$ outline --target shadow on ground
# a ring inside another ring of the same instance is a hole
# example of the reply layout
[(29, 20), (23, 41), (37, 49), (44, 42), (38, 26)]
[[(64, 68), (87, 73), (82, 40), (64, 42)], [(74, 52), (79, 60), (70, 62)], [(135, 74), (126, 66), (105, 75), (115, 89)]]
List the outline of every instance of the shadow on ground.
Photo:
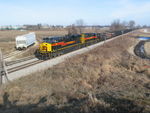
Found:
[(38, 103), (34, 104), (25, 105), (21, 106), (17, 106), (16, 103), (17, 102), (10, 102), (8, 98), (9, 96), (8, 92), (7, 94), (6, 92), (3, 97), (3, 105), (0, 105), (0, 113), (143, 113), (144, 107), (137, 106), (135, 103), (129, 100), (123, 99), (119, 99), (107, 94), (100, 94), (96, 96), (98, 100), (99, 99), (103, 99), (105, 103), (109, 104), (109, 106), (103, 105), (99, 103), (94, 103), (90, 101), (89, 102), (89, 98), (78, 99), (74, 98), (69, 99), (68, 102), (62, 105), (54, 105), (42, 106), (38, 106), (43, 104), (47, 101), (46, 97), (41, 98)]

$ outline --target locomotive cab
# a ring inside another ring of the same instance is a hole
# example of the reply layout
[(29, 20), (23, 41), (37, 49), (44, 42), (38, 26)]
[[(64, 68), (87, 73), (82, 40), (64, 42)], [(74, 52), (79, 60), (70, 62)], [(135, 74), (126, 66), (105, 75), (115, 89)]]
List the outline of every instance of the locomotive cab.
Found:
[(42, 53), (49, 53), (53, 51), (54, 49), (52, 46), (52, 44), (59, 42), (60, 38), (61, 37), (45, 37), (47, 38), (43, 38), (43, 43), (40, 44), (39, 51)]

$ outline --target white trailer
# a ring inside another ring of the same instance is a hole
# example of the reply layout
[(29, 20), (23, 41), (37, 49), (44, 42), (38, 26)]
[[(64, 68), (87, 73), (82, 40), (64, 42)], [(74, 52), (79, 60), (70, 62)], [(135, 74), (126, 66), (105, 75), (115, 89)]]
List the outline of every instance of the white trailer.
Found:
[(144, 29), (144, 32), (147, 33), (149, 31), (146, 29)]
[(16, 39), (16, 49), (20, 50), (25, 49), (30, 46), (34, 44), (36, 41), (36, 36), (34, 32), (20, 36), (17, 36)]

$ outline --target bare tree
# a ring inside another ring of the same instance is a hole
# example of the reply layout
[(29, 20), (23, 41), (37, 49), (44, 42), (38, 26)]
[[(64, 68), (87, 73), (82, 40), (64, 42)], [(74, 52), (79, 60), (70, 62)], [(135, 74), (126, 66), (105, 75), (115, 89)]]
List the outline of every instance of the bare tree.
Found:
[(80, 19), (75, 21), (77, 22), (75, 23), (76, 27), (78, 30), (79, 34), (83, 33), (83, 29), (84, 25), (85, 25), (84, 20)]
[(127, 28), (128, 24), (128, 22), (127, 21), (123, 21), (122, 24), (122, 26), (125, 30)]
[(148, 26), (147, 25), (143, 25), (143, 28), (147, 28)]
[(141, 25), (137, 25), (136, 28), (139, 29), (141, 28)]
[(69, 35), (73, 34), (77, 34), (78, 33), (77, 30), (76, 26), (73, 24), (67, 27), (68, 33)]
[(37, 24), (37, 28), (39, 31), (42, 27), (42, 24)]
[(99, 33), (101, 30), (100, 31), (101, 27), (100, 25), (93, 25), (92, 28), (92, 32)]
[(111, 25), (110, 29), (113, 31), (120, 30), (125, 28), (125, 25), (124, 24), (119, 21), (121, 20), (114, 20)]
[(93, 31), (96, 33), (100, 32), (99, 31), (99, 28), (98, 27), (94, 27)]
[(83, 26), (84, 25), (84, 21), (81, 19), (77, 20), (76, 21), (76, 25), (79, 26)]
[(135, 21), (131, 20), (130, 22), (129, 20), (129, 28), (133, 29), (134, 27), (135, 29)]

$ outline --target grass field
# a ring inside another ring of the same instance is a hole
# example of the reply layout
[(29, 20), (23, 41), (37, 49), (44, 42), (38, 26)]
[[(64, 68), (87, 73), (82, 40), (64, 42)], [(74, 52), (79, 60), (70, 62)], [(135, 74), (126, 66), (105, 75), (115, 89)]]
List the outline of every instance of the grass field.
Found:
[(22, 78), (2, 87), (0, 91), (0, 112), (6, 113), (11, 112), (19, 112), (24, 113), (28, 112), (41, 113), (49, 113), (47, 112), (56, 113), (95, 113), (150, 113), (150, 92), (149, 94), (150, 87), (150, 68), (146, 68), (145, 65), (149, 65), (150, 61), (141, 59), (129, 53), (128, 50), (137, 40), (133, 38), (127, 37), (122, 37), (121, 39), (115, 40), (95, 49), (88, 52), (87, 53), (70, 58), (66, 61), (47, 70), (38, 72), (28, 76)]

